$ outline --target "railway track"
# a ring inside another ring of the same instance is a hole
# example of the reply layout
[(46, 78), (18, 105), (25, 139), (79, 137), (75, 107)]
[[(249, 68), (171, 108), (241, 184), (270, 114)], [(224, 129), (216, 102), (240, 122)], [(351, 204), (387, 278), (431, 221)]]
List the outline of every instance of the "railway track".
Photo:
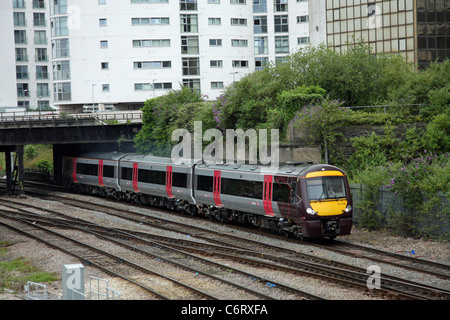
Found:
[[(62, 216), (64, 218), (46, 217), (16, 207), (15, 211), (1, 210), (3, 218), (7, 217), (42, 229), (49, 230), (39, 226), (43, 224), (56, 228), (75, 229), (93, 234), (97, 237), (121, 246), (134, 253), (144, 255), (152, 260), (174, 266), (180, 270), (184, 270), (187, 274), (181, 274), (177, 270), (178, 277), (185, 279), (192, 278), (192, 275), (208, 278), (208, 282), (215, 281), (220, 283), (224, 290), (233, 290), (238, 293), (242, 291), (242, 297), (247, 300), (258, 299), (275, 299), (271, 296), (251, 289), (256, 286), (263, 287), (271, 287), (270, 291), (282, 291), (289, 294), (292, 299), (311, 299), (318, 300), (322, 298), (292, 287), (279, 283), (221, 264), (166, 246), (154, 241), (149, 241), (125, 231), (113, 228), (105, 227), (77, 219), (72, 219), (64, 214), (53, 211), (45, 210), (47, 214)], [(171, 251), (177, 254), (177, 260), (183, 255), (190, 259), (199, 261), (205, 265), (209, 265), (222, 272), (228, 273), (239, 274), (242, 280), (247, 280), (248, 285), (246, 286), (220, 278), (211, 274), (212, 270), (210, 266), (207, 272), (201, 270), (204, 266), (194, 268), (164, 257), (159, 253), (152, 253), (152, 251)], [(156, 275), (162, 277), (182, 286), (197, 293), (197, 298), (220, 299), (184, 283), (160, 274)], [(92, 254), (88, 253), (83, 255), (73, 254), (85, 264), (99, 267), (97, 262), (91, 260)], [(125, 276), (107, 269), (103, 266), (101, 270), (129, 281)], [(126, 258), (114, 256), (115, 261), (125, 262), (131, 264)], [(188, 295), (183, 295), (177, 299), (187, 298), (193, 299)], [(143, 244), (145, 248), (139, 248), (135, 242)], [(71, 254), (72, 250), (60, 249), (65, 252)], [(3, 221), (2, 224), (18, 231)], [(97, 253), (106, 254), (101, 250), (97, 249)], [(150, 272), (150, 268), (145, 268), (145, 272)], [(38, 240), (43, 240), (37, 236), (33, 237)], [(32, 236), (27, 232), (22, 232), (28, 236)], [(160, 294), (159, 298), (167, 298)], [(43, 242), (50, 244), (44, 238)], [(139, 265), (137, 269), (143, 269)], [(55, 248), (61, 249), (60, 245)]]
[[(220, 234), (213, 230), (179, 223), (153, 215), (134, 212), (132, 208), (125, 210), (119, 210), (115, 208), (107, 208), (103, 205), (95, 204), (91, 201), (82, 201), (54, 195), (46, 195), (47, 199), (53, 199), (71, 206), (102, 212), (140, 224), (147, 224), (151, 227), (189, 236), (190, 240), (197, 240), (196, 242), (158, 236), (122, 230), (114, 231), (121, 233), (124, 239), (123, 231), (129, 233), (127, 241), (137, 241), (131, 237), (138, 237), (152, 242), (168, 251), (199, 256), (213, 255), (225, 259), (238, 261), (242, 263), (255, 265), (276, 270), (282, 269), (286, 272), (320, 278), (357, 288), (367, 291), (367, 270), (296, 251), (269, 245), (260, 242), (229, 234)], [(396, 264), (400, 267), (431, 274), (446, 279), (448, 275), (448, 265), (417, 259), (417, 267), (410, 264), (405, 264), (404, 260), (399, 262), (394, 261), (394, 257), (386, 258), (381, 251), (374, 253), (375, 249), (369, 254), (365, 247), (358, 248), (352, 245), (338, 241), (322, 244), (307, 243), (307, 245), (316, 246), (324, 250), (331, 250), (339, 253), (382, 263)], [(399, 299), (449, 299), (450, 293), (446, 290), (413, 282), (383, 274), (381, 286), (384, 290), (375, 290), (379, 295)], [(394, 255), (396, 260), (405, 257), (402, 255)], [(279, 238), (279, 236), (266, 234), (267, 237)], [(231, 228), (241, 229), (242, 227), (227, 225)], [(309, 297), (297, 296), (308, 299), (314, 299), (319, 297)], [(162, 211), (153, 208), (147, 212)], [(42, 192), (38, 191), (37, 196), (42, 197)], [(259, 279), (250, 275), (247, 278)], [(429, 266), (433, 264), (433, 270)]]
[[(201, 255), (211, 255), (220, 256), (225, 259), (229, 259), (276, 270), (280, 270), (294, 274), (319, 278), (358, 288), (362, 290), (367, 290), (367, 275), (365, 270), (304, 254), (294, 251), (264, 244), (246, 239), (246, 241), (239, 237), (223, 234), (219, 237), (216, 233), (198, 227), (190, 229), (192, 238), (199, 238), (208, 243), (197, 242), (158, 238), (156, 244), (171, 250), (178, 250), (184, 253), (189, 252)], [(450, 294), (444, 290), (428, 286), (417, 284), (390, 276), (383, 276), (382, 283), (383, 290), (376, 290), (380, 295), (399, 299), (448, 299)], [(87, 209), (105, 212), (133, 221), (140, 224), (147, 222), (150, 226), (178, 232), (185, 232), (187, 227), (182, 224), (175, 224), (171, 221), (167, 221), (137, 213), (109, 208), (104, 208), (100, 205), (65, 198), (57, 200), (69, 205), (73, 205)], [(140, 238), (153, 236), (139, 234)], [(135, 241), (131, 237), (128, 241)]]

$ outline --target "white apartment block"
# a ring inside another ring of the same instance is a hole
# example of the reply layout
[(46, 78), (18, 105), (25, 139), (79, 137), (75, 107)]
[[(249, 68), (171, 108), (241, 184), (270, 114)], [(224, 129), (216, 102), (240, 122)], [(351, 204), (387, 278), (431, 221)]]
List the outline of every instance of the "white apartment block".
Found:
[[(245, 75), (263, 67), (270, 62), (282, 61), (288, 55), (309, 43), (308, 0), (1, 0), (5, 2), (11, 1), (9, 10), (2, 10), (1, 17), (11, 14), (7, 20), (14, 24), (1, 31), (1, 37), (15, 37), (15, 58), (9, 63), (16, 66), (16, 81), (16, 105), (34, 108), (39, 105), (54, 104), (64, 110), (81, 110), (82, 106), (93, 105), (101, 110), (110, 109), (139, 109), (146, 100), (186, 86), (199, 91), (206, 100), (213, 100), (223, 92), (225, 88)], [(13, 59), (9, 49), (1, 53), (2, 58)], [(6, 76), (0, 75), (0, 84)]]

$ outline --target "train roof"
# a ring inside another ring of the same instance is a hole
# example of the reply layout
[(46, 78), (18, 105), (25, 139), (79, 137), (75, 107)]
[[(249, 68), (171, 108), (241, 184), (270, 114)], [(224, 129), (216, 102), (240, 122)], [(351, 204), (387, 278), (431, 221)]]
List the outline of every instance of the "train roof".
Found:
[(287, 162), (289, 163), (282, 164), (278, 167), (273, 168), (269, 166), (257, 164), (254, 165), (250, 164), (201, 164), (196, 167), (202, 169), (221, 170), (245, 172), (254, 173), (258, 173), (262, 174), (265, 173), (269, 174), (286, 175), (292, 175), (297, 176), (303, 171), (313, 165), (310, 163), (297, 163)]
[(113, 151), (114, 152), (92, 152), (84, 153), (76, 157), (78, 158), (97, 159), (108, 160), (112, 160), (116, 161), (120, 160), (125, 156), (129, 154), (125, 153)]

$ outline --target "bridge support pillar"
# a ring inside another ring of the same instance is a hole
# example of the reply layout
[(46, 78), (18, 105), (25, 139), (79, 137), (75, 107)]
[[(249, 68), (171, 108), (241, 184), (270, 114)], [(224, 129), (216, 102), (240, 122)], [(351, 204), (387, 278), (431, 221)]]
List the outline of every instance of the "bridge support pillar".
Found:
[(18, 190), (19, 196), (21, 196), (25, 194), (24, 183), (24, 147), (23, 145), (19, 145), (18, 147), (17, 145), (17, 150), (16, 154), (18, 165)]
[[(25, 191), (24, 186), (24, 146), (22, 145), (13, 147), (9, 147), (4, 150), (5, 154), (5, 160), (6, 184), (6, 193), (11, 196), (15, 190), (16, 182), (18, 182), (18, 190), (19, 196), (24, 195)], [(14, 160), (12, 160), (12, 154), (14, 151), (16, 154)]]
[(11, 151), (5, 151), (5, 159), (6, 183), (6, 194), (10, 195), (11, 193), (12, 195), (12, 172), (13, 174), (11, 155), (12, 155)]

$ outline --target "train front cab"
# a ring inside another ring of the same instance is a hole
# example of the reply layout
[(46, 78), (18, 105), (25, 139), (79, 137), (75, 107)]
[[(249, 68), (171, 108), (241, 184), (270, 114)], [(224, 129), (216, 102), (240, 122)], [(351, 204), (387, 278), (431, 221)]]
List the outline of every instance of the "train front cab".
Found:
[(347, 178), (344, 172), (336, 167), (328, 166), (322, 166), (321, 170), (310, 170), (299, 179), (303, 202), (302, 213), (304, 222), (302, 226), (303, 236), (307, 238), (317, 238), (326, 237), (333, 238), (337, 236), (349, 235), (352, 227), (352, 199)]

